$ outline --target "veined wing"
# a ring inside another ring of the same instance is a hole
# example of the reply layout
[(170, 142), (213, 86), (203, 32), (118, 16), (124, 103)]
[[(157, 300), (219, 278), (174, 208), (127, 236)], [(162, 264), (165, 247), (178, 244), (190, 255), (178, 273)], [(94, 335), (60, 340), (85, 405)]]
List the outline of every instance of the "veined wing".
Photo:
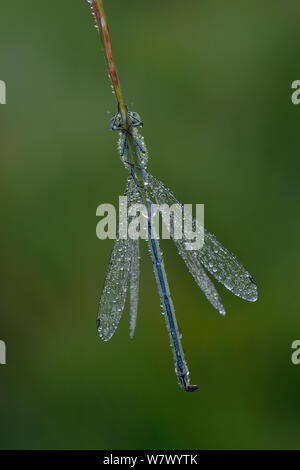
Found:
[[(131, 303), (132, 305), (131, 310), (133, 316), (137, 310), (137, 300), (134, 295), (138, 295), (138, 285), (134, 275), (139, 275), (133, 264), (132, 256), (135, 256), (137, 241), (129, 239), (120, 239), (118, 235), (113, 247), (113, 249), (108, 268), (100, 301), (97, 319), (97, 327), (99, 336), (102, 340), (107, 341), (112, 337), (120, 321), (126, 302), (129, 276), (131, 279)], [(131, 178), (129, 178), (127, 184), (124, 194), (131, 198), (135, 186)]]
[[(131, 262), (130, 271), (130, 337), (133, 338), (136, 326), (138, 310), (139, 284), (140, 270), (140, 258), (139, 239), (135, 240), (130, 239)], [(140, 202), (140, 195), (136, 186), (132, 178), (129, 179), (128, 200), (128, 206)]]
[[(220, 297), (212, 281), (210, 280), (197, 256), (195, 256), (195, 251), (186, 250), (185, 243), (188, 242), (184, 234), (182, 234), (182, 239), (178, 239), (174, 238), (172, 230), (171, 231), (171, 235), (180, 255), (183, 259), (194, 279), (203, 292), (206, 297), (213, 306), (215, 308), (223, 315), (226, 313)], [(174, 198), (172, 193), (160, 182), (154, 178), (151, 174), (148, 174), (148, 180), (151, 192), (157, 204), (161, 205), (164, 203), (171, 205), (175, 203), (182, 207), (180, 203)], [(179, 222), (175, 219), (182, 218), (182, 210), (179, 214), (176, 210), (172, 215), (173, 227)], [(182, 221), (179, 220), (180, 226)]]
[(136, 326), (137, 317), (138, 311), (139, 284), (140, 269), (139, 246), (139, 240), (131, 240), (131, 257), (130, 280), (130, 337), (133, 338)]
[(225, 315), (226, 312), (221, 299), (212, 281), (210, 280), (197, 256), (195, 256), (196, 251), (190, 251), (185, 249), (185, 243), (189, 241), (184, 236), (181, 240), (172, 238), (177, 248), (179, 253), (185, 262), (188, 268), (194, 279), (205, 295), (214, 308), (218, 310), (220, 314)]
[[(174, 240), (180, 253), (196, 281), (212, 304), (222, 313), (216, 305), (219, 305), (220, 299), (210, 280), (207, 283), (207, 276), (204, 270), (198, 269), (201, 264), (220, 282), (229, 290), (236, 295), (248, 301), (257, 301), (257, 286), (254, 279), (233, 254), (228, 251), (216, 238), (213, 234), (204, 229), (204, 246), (199, 250), (190, 251), (185, 250), (183, 242), (187, 240)], [(148, 181), (149, 185), (157, 204), (161, 204), (166, 203), (170, 205), (175, 203), (181, 205), (170, 190), (162, 183), (156, 179), (150, 174), (148, 174)], [(195, 231), (197, 221), (193, 218), (193, 228)], [(204, 285), (205, 289), (200, 284)]]
[(99, 336), (102, 340), (107, 341), (112, 337), (119, 323), (123, 312), (126, 300), (131, 261), (130, 240), (125, 240), (117, 238), (114, 245), (107, 272), (101, 297), (97, 318), (97, 327)]

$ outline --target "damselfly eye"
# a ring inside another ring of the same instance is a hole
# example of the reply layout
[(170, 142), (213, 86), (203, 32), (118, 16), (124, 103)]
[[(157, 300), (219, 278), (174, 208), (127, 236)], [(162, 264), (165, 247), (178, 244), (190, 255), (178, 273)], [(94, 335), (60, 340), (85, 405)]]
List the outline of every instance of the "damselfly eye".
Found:
[(132, 125), (137, 127), (142, 126), (142, 123), (140, 115), (136, 112), (133, 112), (129, 111), (128, 114)]
[(110, 128), (113, 130), (122, 130), (123, 126), (122, 125), (122, 121), (121, 117), (119, 113), (117, 113), (110, 121)]
[(141, 121), (141, 119), (140, 115), (136, 112), (132, 112), (132, 117), (137, 120), (140, 121)]

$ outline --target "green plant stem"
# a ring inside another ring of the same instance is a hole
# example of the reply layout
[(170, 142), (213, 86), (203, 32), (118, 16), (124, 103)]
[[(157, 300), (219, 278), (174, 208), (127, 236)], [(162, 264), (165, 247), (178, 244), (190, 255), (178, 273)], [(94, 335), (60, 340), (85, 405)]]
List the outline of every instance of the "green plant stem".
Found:
[(107, 61), (109, 73), (113, 87), (114, 92), (123, 123), (124, 127), (128, 132), (131, 154), (134, 161), (132, 162), (134, 166), (136, 176), (139, 184), (141, 194), (143, 201), (147, 208), (147, 194), (145, 186), (145, 178), (142, 171), (142, 166), (138, 152), (135, 145), (134, 140), (130, 131), (130, 124), (127, 109), (123, 95), (118, 75), (113, 56), (111, 43), (108, 25), (105, 14), (102, 0), (92, 0), (91, 4), (97, 24), (99, 34), (104, 46), (106, 59)]

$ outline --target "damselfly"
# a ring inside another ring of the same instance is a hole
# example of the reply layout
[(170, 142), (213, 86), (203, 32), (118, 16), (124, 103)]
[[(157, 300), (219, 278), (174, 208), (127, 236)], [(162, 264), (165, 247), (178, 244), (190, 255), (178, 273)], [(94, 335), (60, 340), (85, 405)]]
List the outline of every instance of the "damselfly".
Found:
[[(148, 242), (162, 307), (172, 347), (176, 372), (180, 386), (186, 391), (195, 391), (198, 387), (189, 383), (189, 373), (181, 343), (181, 337), (169, 288), (161, 250), (157, 239), (153, 237), (153, 230), (151, 219), (153, 200), (160, 205), (165, 203), (170, 206), (175, 203), (180, 204), (173, 194), (166, 186), (151, 175), (147, 170), (148, 153), (143, 138), (137, 130), (143, 125), (139, 115), (128, 110), (129, 126), (127, 130), (123, 125), (120, 111), (112, 118), (110, 124), (112, 130), (119, 131), (119, 150), (122, 161), (130, 173), (125, 190), (129, 205), (143, 202), (142, 187), (146, 196), (146, 203), (148, 211)], [(195, 280), (209, 301), (224, 316), (225, 310), (220, 297), (206, 272), (207, 271), (234, 294), (248, 301), (255, 301), (257, 297), (257, 287), (255, 281), (233, 254), (232, 254), (218, 242), (214, 235), (205, 230), (204, 245), (200, 250), (195, 251), (185, 250), (185, 244), (187, 240), (184, 234), (181, 239), (172, 238), (178, 250)], [(138, 308), (140, 259), (139, 254), (139, 241), (130, 238), (124, 239), (117, 237), (113, 249), (100, 302), (97, 320), (98, 335), (106, 342), (111, 338), (119, 324), (126, 302), (128, 288), (130, 284), (130, 334), (132, 338), (135, 330)], [(135, 165), (128, 138), (132, 137), (138, 161)], [(191, 222), (193, 228), (197, 230), (197, 222), (194, 218)], [(139, 176), (136, 171), (138, 167)]]
[[(190, 384), (189, 373), (185, 359), (179, 330), (171, 297), (162, 255), (152, 222), (153, 200), (160, 205), (164, 203), (171, 205), (178, 202), (172, 192), (162, 183), (146, 171), (148, 156), (144, 141), (138, 130), (143, 125), (140, 116), (126, 108), (117, 71), (114, 63), (108, 26), (104, 11), (103, 0), (88, 0), (94, 16), (99, 34), (103, 41), (108, 67), (113, 89), (118, 105), (118, 111), (110, 123), (111, 129), (120, 133), (119, 152), (122, 160), (130, 175), (127, 181), (125, 192), (130, 204), (143, 203), (147, 210), (147, 222), (148, 242), (162, 307), (171, 342), (176, 372), (180, 386), (186, 391), (195, 391), (198, 387)], [(206, 270), (234, 294), (248, 301), (255, 301), (257, 297), (257, 287), (253, 278), (230, 252), (219, 243), (211, 233), (204, 231), (204, 245), (199, 251), (186, 251), (185, 246), (188, 241), (184, 236), (180, 239), (173, 237), (177, 249), (195, 280), (213, 306), (224, 316), (225, 310), (221, 300), (212, 282), (206, 272)], [(139, 240), (117, 236), (113, 249), (100, 301), (97, 319), (98, 334), (104, 341), (108, 341), (114, 333), (120, 321), (125, 305), (129, 283), (130, 285), (130, 335), (133, 336), (135, 330), (138, 307), (139, 281)], [(190, 223), (194, 231), (203, 230), (203, 227), (199, 227), (193, 218)]]

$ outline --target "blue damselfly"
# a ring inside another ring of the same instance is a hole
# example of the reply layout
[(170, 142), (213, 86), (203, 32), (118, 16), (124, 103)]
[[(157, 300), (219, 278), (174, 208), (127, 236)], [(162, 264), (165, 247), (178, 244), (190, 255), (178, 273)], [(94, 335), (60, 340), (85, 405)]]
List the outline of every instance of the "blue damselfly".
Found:
[[(162, 183), (147, 172), (148, 153), (143, 139), (138, 130), (142, 125), (141, 117), (136, 113), (129, 111), (125, 105), (118, 75), (114, 62), (108, 26), (104, 11), (102, 0), (88, 0), (91, 7), (99, 34), (103, 41), (109, 73), (119, 110), (110, 123), (111, 129), (120, 133), (119, 152), (122, 160), (130, 175), (127, 181), (125, 192), (130, 204), (143, 203), (147, 210), (147, 220), (148, 242), (162, 307), (171, 342), (176, 372), (180, 386), (186, 391), (195, 391), (198, 387), (190, 384), (189, 373), (184, 356), (179, 329), (171, 297), (162, 254), (158, 241), (155, 236), (152, 223), (153, 200), (158, 204), (179, 204), (172, 192)], [(204, 244), (202, 249), (191, 251), (185, 249), (187, 240), (184, 235), (181, 239), (172, 236), (177, 249), (197, 283), (213, 306), (224, 316), (225, 310), (221, 300), (212, 282), (206, 272), (206, 270), (234, 294), (248, 301), (255, 301), (257, 297), (257, 287), (253, 278), (232, 254), (217, 241), (214, 235), (204, 230)], [(120, 321), (125, 305), (129, 283), (130, 285), (130, 335), (133, 336), (137, 317), (139, 285), (139, 240), (117, 236), (113, 249), (101, 297), (97, 319), (97, 327), (100, 338), (107, 341), (112, 337)], [(203, 227), (198, 227), (196, 220), (191, 219), (190, 224), (194, 230), (203, 230)]]
[[(153, 200), (159, 205), (166, 203), (170, 206), (175, 203), (180, 204), (170, 190), (147, 171), (148, 153), (143, 139), (137, 129), (143, 125), (139, 114), (128, 111), (130, 127), (125, 130), (119, 111), (111, 120), (111, 129), (120, 131), (119, 150), (122, 161), (130, 173), (124, 195), (128, 197), (129, 204), (140, 203), (143, 199), (140, 189), (140, 185), (136, 172), (137, 165), (142, 178), (143, 187), (146, 194), (146, 202), (148, 210), (148, 242), (162, 307), (170, 337), (173, 353), (176, 373), (181, 387), (186, 391), (194, 391), (198, 387), (194, 385), (190, 385), (189, 374), (181, 342), (181, 337), (169, 288), (163, 259), (158, 240), (153, 237), (151, 219)], [(184, 234), (181, 239), (172, 238), (178, 250), (195, 280), (213, 306), (224, 316), (225, 310), (221, 300), (212, 282), (206, 273), (206, 270), (234, 294), (248, 301), (255, 301), (257, 297), (257, 287), (253, 278), (233, 255), (217, 241), (214, 235), (205, 230), (204, 241), (204, 246), (199, 250), (194, 251), (185, 249), (186, 238)], [(108, 341), (114, 333), (120, 321), (125, 305), (128, 287), (130, 283), (130, 335), (133, 336), (137, 317), (139, 285), (139, 240), (134, 240), (130, 238), (124, 239), (117, 237), (113, 249), (101, 299), (97, 319), (97, 326), (99, 335), (104, 341)], [(135, 166), (128, 140), (130, 134), (133, 139), (139, 163)], [(191, 225), (197, 230), (197, 222), (194, 218)]]

